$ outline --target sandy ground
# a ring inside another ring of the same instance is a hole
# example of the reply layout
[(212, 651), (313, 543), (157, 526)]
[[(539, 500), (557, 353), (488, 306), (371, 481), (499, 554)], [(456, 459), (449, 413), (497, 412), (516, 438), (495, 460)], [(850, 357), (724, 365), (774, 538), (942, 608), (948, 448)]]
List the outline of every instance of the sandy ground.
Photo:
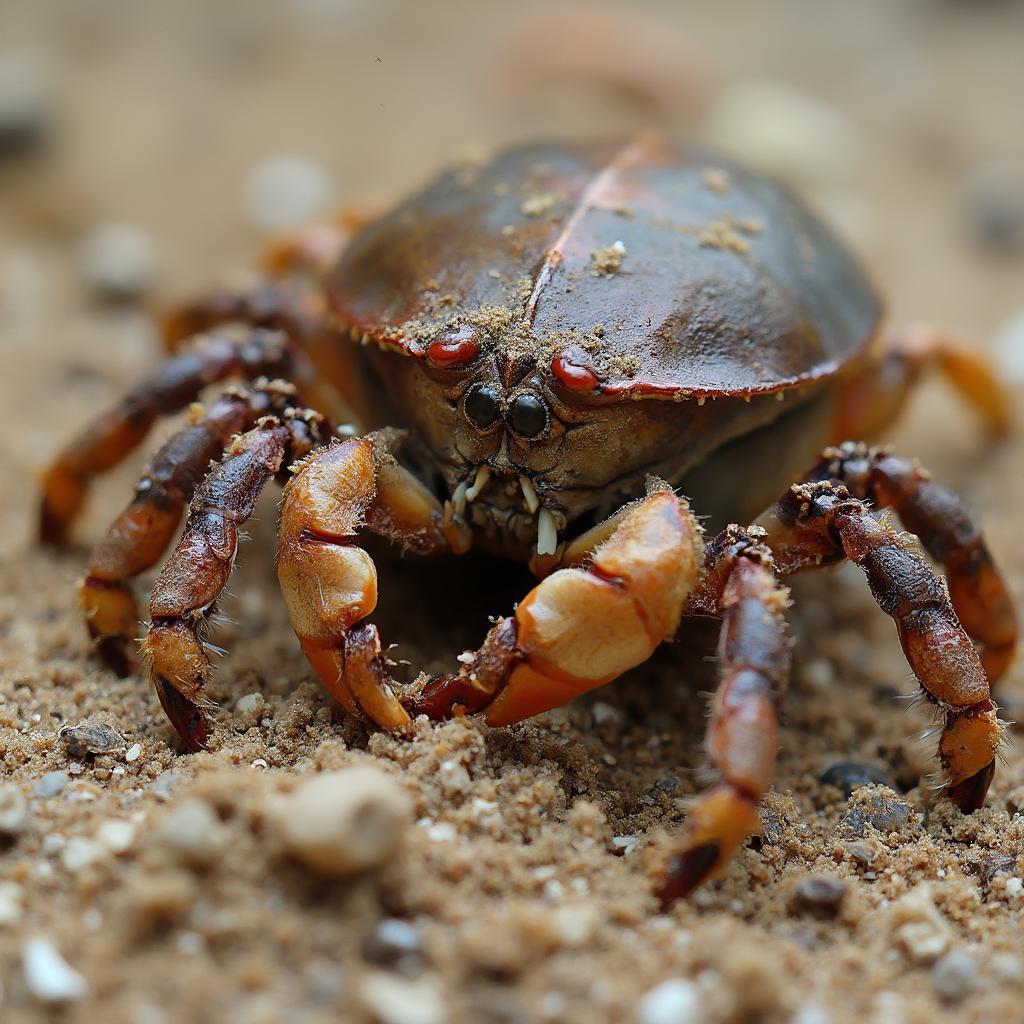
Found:
[[(709, 113), (731, 83), (769, 78), (821, 97), (836, 124), (838, 163), (799, 138), (786, 166), (864, 255), (897, 320), (928, 319), (989, 343), (1021, 303), (1022, 258), (971, 237), (965, 195), (978, 168), (1000, 160), (1024, 180), (1019, 98), (1024, 92), (1024, 10), (1010, 3), (816, 4), (729, 4), (608, 8), (572, 45), (594, 55), (595, 75), (539, 81), (524, 72), (544, 42), (545, 6), (375, 3), (64, 5), (26, 1), (0, 7), (0, 43), (43, 53), (58, 102), (50, 145), (35, 158), (0, 163), (0, 490), (0, 755), (7, 778), (30, 799), (24, 830), (0, 843), (0, 1019), (131, 1022), (380, 1020), (390, 1024), (445, 1021), (859, 1022), (1024, 1020), (1024, 759), (1012, 731), (985, 809), (967, 818), (928, 793), (929, 747), (915, 738), (928, 718), (893, 698), (913, 688), (890, 624), (874, 607), (858, 574), (843, 570), (796, 583), (797, 654), (775, 786), (764, 804), (765, 836), (741, 852), (722, 879), (663, 916), (649, 894), (653, 864), (699, 786), (710, 632), (688, 628), (677, 647), (609, 689), (515, 729), (490, 731), (475, 721), (418, 727), (413, 742), (399, 742), (348, 721), (311, 680), (275, 592), (272, 568), (273, 504), (265, 504), (244, 551), (218, 640), (228, 651), (212, 689), (221, 709), (212, 751), (182, 757), (146, 683), (112, 676), (93, 661), (73, 596), (86, 545), (123, 502), (142, 459), (105, 481), (78, 532), (83, 548), (56, 556), (32, 545), (35, 476), (59, 443), (157, 359), (151, 325), (142, 309), (101, 307), (82, 284), (77, 246), (84, 230), (107, 219), (134, 222), (156, 242), (159, 300), (185, 293), (256, 253), (260, 237), (242, 207), (242, 183), (256, 160), (283, 152), (306, 153), (328, 169), (339, 202), (396, 196), (466, 149), (536, 134), (594, 134), (652, 122), (683, 133), (710, 134)], [(273, 811), (282, 795), (313, 771), (371, 764), (392, 776), (413, 804), (412, 822), (386, 866), (361, 878), (330, 880), (287, 855)], [(928, 386), (893, 439), (971, 497), (1016, 593), (1024, 593), (1024, 555), (1017, 529), (1024, 441), (990, 449), (944, 388)], [(496, 588), (489, 567), (384, 564), (385, 621), (406, 656), (433, 665), (475, 640), (525, 583), (512, 569)], [(43, 1002), (24, 972), (25, 951), (43, 939), (77, 972), (65, 1004)], [(107, 723), (125, 740), (113, 753), (74, 756), (56, 736), (62, 724)], [(835, 761), (870, 762), (893, 789), (859, 789), (848, 799), (820, 776)], [(211, 818), (190, 855), (173, 839), (197, 799)], [(1000, 691), (1011, 719), (1023, 702), (1020, 667)], [(623, 52), (654, 39), (664, 56), (616, 65)], [(427, 618), (424, 596), (445, 589), (445, 607)]]

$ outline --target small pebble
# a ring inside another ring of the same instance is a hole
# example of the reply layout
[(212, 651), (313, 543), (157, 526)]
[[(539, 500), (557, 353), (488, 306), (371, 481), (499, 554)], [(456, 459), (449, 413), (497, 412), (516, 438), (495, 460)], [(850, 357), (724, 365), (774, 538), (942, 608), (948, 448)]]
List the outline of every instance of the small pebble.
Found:
[(81, 273), (87, 285), (102, 299), (114, 301), (126, 301), (138, 299), (150, 289), (156, 276), (156, 256), (154, 246), (146, 234), (132, 225), (117, 223), (107, 223), (96, 227), (89, 232), (83, 241), (81, 253)]
[(424, 977), (414, 981), (381, 972), (370, 972), (361, 980), (360, 995), (365, 1007), (379, 1024), (441, 1024), (451, 1019), (437, 982), (433, 977)]
[(1016, 168), (1007, 164), (990, 164), (975, 170), (969, 179), (966, 191), (966, 206), (969, 225), (978, 242), (995, 252), (1011, 253), (1024, 249), (1024, 168)]
[(920, 828), (914, 809), (889, 788), (871, 785), (858, 789), (848, 801), (846, 811), (839, 823), (837, 830), (861, 838), (865, 837), (868, 826), (882, 833), (898, 832), (915, 821)]
[(639, 1002), (637, 1016), (638, 1024), (703, 1024), (705, 1017), (701, 1005), (702, 1001), (699, 989), (691, 982), (679, 978), (663, 982), (646, 993)]
[(964, 951), (952, 950), (939, 958), (932, 967), (931, 974), (932, 985), (940, 998), (950, 1002), (956, 1002), (962, 999), (976, 987), (978, 976), (978, 964), (974, 957)]
[(895, 782), (890, 772), (881, 766), (870, 762), (856, 761), (841, 761), (830, 765), (819, 777), (820, 784), (834, 786), (842, 791), (844, 798), (849, 799), (854, 789), (864, 785), (875, 784), (883, 785), (895, 790)]
[(709, 110), (704, 127), (704, 139), (710, 144), (780, 177), (805, 183), (826, 183), (845, 178), (855, 171), (861, 161), (862, 144), (855, 126), (842, 112), (814, 96), (777, 81), (748, 79), (738, 81), (723, 90)]
[(795, 910), (807, 911), (825, 916), (833, 916), (837, 913), (848, 890), (848, 884), (841, 879), (824, 875), (807, 875), (800, 879), (793, 891), (792, 904)]
[(262, 694), (258, 692), (255, 692), (242, 696), (236, 703), (236, 711), (244, 715), (250, 713), (259, 711), (264, 706), (264, 699)]
[(125, 761), (131, 763), (138, 759), (142, 753), (142, 747), (140, 743), (135, 743), (125, 752)]
[(164, 772), (151, 782), (148, 788), (152, 793), (156, 799), (163, 801), (169, 800), (172, 796), (180, 781), (180, 776), (169, 772)]
[(115, 729), (104, 723), (83, 723), (78, 725), (61, 727), (58, 736), (70, 756), (79, 757), (91, 754), (101, 754), (123, 749), (126, 741)]
[(1005, 883), (1004, 890), (1007, 895), (1014, 899), (1020, 899), (1024, 894), (1024, 881), (1018, 877), (1014, 876), (1007, 879)]
[(77, 872), (99, 860), (106, 852), (105, 847), (97, 841), (79, 836), (70, 838), (61, 853), (61, 861), (66, 870)]
[(51, 88), (45, 60), (38, 54), (29, 50), (11, 49), (0, 52), (0, 157), (20, 156), (35, 150), (45, 139), (51, 119)]
[(1006, 380), (1012, 383), (1024, 383), (1024, 309), (1019, 309), (1004, 322), (997, 331), (993, 341), (993, 352), (1000, 372)]
[(369, 962), (392, 968), (409, 977), (418, 973), (423, 969), (422, 941), (418, 930), (406, 921), (394, 918), (386, 918), (379, 921), (375, 929), (363, 943), (363, 957)]
[(930, 885), (926, 883), (921, 883), (894, 903), (890, 912), (890, 919), (894, 927), (894, 935), (896, 942), (913, 962), (920, 964), (932, 964), (949, 949), (952, 939), (952, 930), (935, 906)]
[(304, 781), (292, 792), (278, 801), (275, 819), (284, 843), (291, 853), (315, 869), (328, 874), (347, 874), (372, 869), (386, 862), (395, 852), (412, 815), (410, 801), (398, 784), (381, 771), (366, 766), (313, 776)]
[(28, 823), (28, 803), (20, 788), (13, 784), (7, 783), (0, 786), (0, 836), (12, 838), (24, 832)]
[(263, 160), (250, 171), (245, 184), (245, 201), (248, 214), (258, 227), (275, 231), (297, 227), (314, 219), (325, 212), (332, 198), (333, 190), (330, 176), (320, 164), (306, 157), (294, 155), (280, 155)]
[(88, 983), (80, 974), (70, 967), (50, 940), (42, 937), (27, 939), (22, 948), (22, 963), (26, 985), (33, 996), (38, 1000), (49, 1003), (61, 1003), (85, 998), (91, 992)]
[(136, 834), (136, 828), (133, 823), (126, 821), (113, 819), (102, 822), (97, 830), (97, 838), (107, 849), (116, 854), (123, 853), (131, 847)]
[(157, 829), (157, 839), (183, 862), (193, 867), (203, 868), (211, 866), (222, 854), (228, 842), (228, 832), (213, 808), (205, 801), (193, 798), (185, 800), (170, 810)]
[(32, 796), (40, 798), (48, 798), (56, 796), (63, 792), (69, 781), (69, 774), (64, 771), (51, 771), (40, 777), (32, 791)]
[(0, 881), (0, 927), (17, 924), (21, 919), (23, 911), (23, 891), (21, 886), (16, 883), (8, 881)]

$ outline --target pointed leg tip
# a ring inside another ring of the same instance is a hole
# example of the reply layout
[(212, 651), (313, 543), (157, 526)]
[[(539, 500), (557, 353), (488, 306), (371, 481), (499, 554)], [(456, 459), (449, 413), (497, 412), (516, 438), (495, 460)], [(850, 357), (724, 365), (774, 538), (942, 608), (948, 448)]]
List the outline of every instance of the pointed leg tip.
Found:
[(117, 675), (123, 678), (132, 675), (137, 667), (137, 663), (129, 652), (129, 643), (123, 637), (103, 637), (98, 640), (96, 646), (97, 653), (104, 664)]
[(718, 843), (704, 843), (674, 856), (667, 864), (664, 875), (655, 892), (663, 911), (670, 909), (675, 902), (688, 896), (711, 875), (720, 858), (721, 851)]
[(963, 813), (971, 813), (980, 809), (984, 804), (987, 793), (995, 771), (995, 763), (994, 759), (974, 775), (951, 787), (948, 792), (949, 797)]
[(208, 720), (199, 707), (161, 677), (154, 680), (160, 702), (168, 719), (174, 727), (188, 752), (197, 753), (207, 749), (210, 734)]

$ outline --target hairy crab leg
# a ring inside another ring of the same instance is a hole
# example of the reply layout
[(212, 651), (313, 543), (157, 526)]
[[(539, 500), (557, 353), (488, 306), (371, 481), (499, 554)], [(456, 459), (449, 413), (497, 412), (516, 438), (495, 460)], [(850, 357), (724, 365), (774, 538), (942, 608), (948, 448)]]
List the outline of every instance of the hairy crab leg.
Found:
[(983, 355), (950, 334), (928, 327), (918, 326), (905, 329), (881, 344), (876, 357), (862, 373), (851, 378), (845, 387), (833, 436), (837, 442), (852, 437), (875, 437), (898, 417), (922, 375), (930, 369), (937, 370), (975, 411), (992, 435), (1004, 435), (1010, 428), (1013, 418), (1010, 396)]
[(978, 651), (957, 615), (944, 582), (889, 525), (874, 518), (863, 501), (851, 495), (845, 486), (828, 481), (795, 486), (759, 523), (767, 528), (768, 541), (783, 575), (848, 558), (864, 571), (877, 604), (894, 620), (904, 653), (925, 694), (938, 706), (944, 719), (938, 752), (949, 796), (964, 812), (981, 808), (993, 774), (995, 757), (1004, 730), (991, 699), (990, 685)]
[(82, 505), (91, 479), (113, 468), (141, 443), (159, 417), (178, 412), (195, 400), (206, 386), (236, 376), (252, 380), (264, 376), (291, 376), (296, 357), (283, 333), (248, 327), (235, 338), (227, 332), (197, 337), (181, 352), (165, 361), (158, 370), (133, 388), (116, 406), (97, 417), (45, 470), (39, 531), (42, 542), (61, 546)]
[(138, 484), (133, 497), (92, 550), (84, 579), (78, 585), (78, 599), (88, 628), (104, 661), (122, 676), (132, 670), (131, 644), (139, 629), (139, 612), (128, 580), (154, 565), (170, 544), (185, 507), (212, 462), (219, 459), (233, 436), (252, 427), (267, 412), (282, 413), (297, 402), (294, 388), (282, 382), (258, 382), (255, 390), (228, 389), (205, 408), (196, 407), (191, 422), (173, 435), (155, 454)]
[[(512, 617), (498, 621), (476, 653), (464, 657), (458, 674), (422, 680), (418, 694), (400, 701), (384, 658), (376, 626), (363, 622), (376, 606), (377, 578), (373, 562), (356, 541), (363, 525), (380, 532), (379, 518), (396, 519), (390, 508), (408, 482), (382, 495), (380, 459), (366, 439), (349, 441), (315, 453), (286, 487), (278, 551), (278, 573), (297, 637), (322, 682), (353, 714), (364, 714), (386, 729), (401, 730), (408, 726), (411, 712), (439, 718), (463, 711), (483, 711), (490, 725), (507, 725), (568, 702), (581, 693), (604, 684), (648, 658), (656, 647), (675, 632), (686, 600), (700, 573), (700, 531), (686, 504), (661, 484), (630, 508), (613, 534), (595, 552), (586, 567), (558, 570), (539, 583), (519, 605)], [(441, 544), (443, 519), (435, 528), (435, 543)], [(424, 497), (412, 504), (427, 511)], [(414, 522), (405, 511), (406, 528)]]
[(707, 547), (707, 574), (698, 592), (691, 598), (689, 610), (721, 614), (722, 626), (718, 648), (720, 683), (712, 703), (707, 739), (709, 758), (720, 780), (701, 795), (689, 813), (677, 847), (667, 865), (656, 892), (664, 906), (690, 893), (696, 886), (725, 867), (743, 841), (759, 827), (758, 805), (773, 776), (778, 738), (778, 709), (789, 680), (790, 648), (785, 615), (788, 604), (788, 591), (778, 583), (770, 550), (756, 539), (760, 531), (744, 531), (732, 527)]
[(189, 750), (203, 749), (208, 737), (204, 690), (211, 668), (202, 634), (205, 621), (228, 580), (235, 562), (240, 528), (251, 515), (263, 487), (290, 459), (301, 458), (323, 441), (321, 417), (308, 411), (289, 410), (283, 417), (264, 416), (253, 429), (235, 439), (195, 493), (190, 506), (184, 534), (157, 577), (149, 605), (151, 623), (142, 650), (164, 710)]
[(887, 449), (848, 443), (826, 451), (818, 465), (808, 474), (807, 480), (832, 480), (846, 485), (854, 495), (879, 507), (893, 509), (908, 530), (917, 535), (924, 549), (946, 572), (953, 606), (966, 631), (979, 646), (982, 662), (990, 683), (995, 684), (1005, 673), (1013, 659), (1018, 639), (1017, 615), (1013, 600), (988, 548), (979, 523), (958, 495), (936, 483), (918, 463), (892, 455)]

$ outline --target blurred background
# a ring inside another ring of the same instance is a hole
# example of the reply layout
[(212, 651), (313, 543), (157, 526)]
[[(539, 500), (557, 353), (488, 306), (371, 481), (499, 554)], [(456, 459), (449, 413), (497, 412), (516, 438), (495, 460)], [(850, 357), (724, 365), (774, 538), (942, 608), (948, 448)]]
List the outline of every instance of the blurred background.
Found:
[[(363, 210), (392, 200), (448, 164), (520, 138), (621, 134), (652, 126), (726, 149), (789, 180), (856, 247), (889, 300), (892, 321), (926, 320), (952, 328), (998, 350), (1008, 372), (1024, 374), (1024, 138), (1020, 100), (1024, 93), (1024, 3), (980, 0), (714, 2), (403, 2), (399, 0), (147, 0), (3, 0), (0, 13), (0, 333), (4, 363), (4, 409), (18, 418), (18, 430), (0, 442), (18, 472), (38, 470), (59, 437), (155, 359), (147, 309), (204, 286), (228, 268), (253, 262), (263, 241), (277, 231), (344, 206)], [(60, 431), (39, 415), (59, 411)]]

